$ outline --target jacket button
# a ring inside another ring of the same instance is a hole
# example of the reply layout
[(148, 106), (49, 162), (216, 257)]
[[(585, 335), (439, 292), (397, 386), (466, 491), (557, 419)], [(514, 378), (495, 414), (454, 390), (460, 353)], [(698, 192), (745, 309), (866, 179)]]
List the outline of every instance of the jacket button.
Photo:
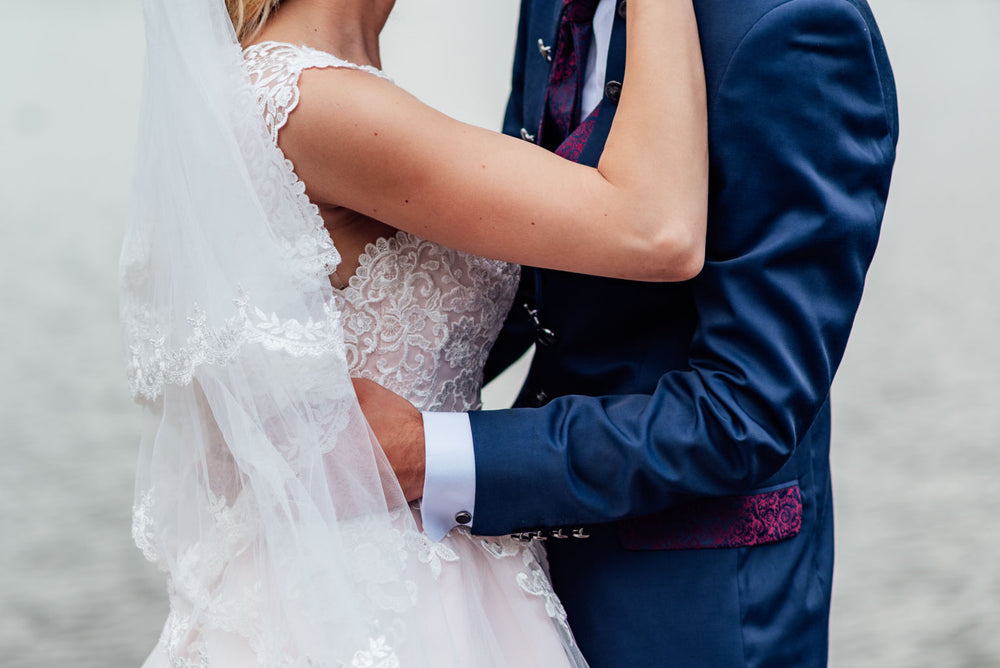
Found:
[(547, 46), (544, 44), (544, 40), (540, 38), (538, 41), (538, 49), (540, 54), (546, 61), (551, 62), (553, 58), (552, 51), (552, 46)]
[(617, 13), (620, 18), (625, 19), (627, 11), (626, 6), (627, 0), (620, 0), (617, 6)]
[(552, 330), (543, 326), (539, 314), (538, 309), (532, 308), (530, 304), (524, 302), (523, 307), (532, 323), (536, 332), (536, 342), (540, 345), (548, 347), (556, 343), (558, 337)]
[(466, 511), (459, 511), (455, 516), (455, 522), (460, 525), (466, 525), (470, 524), (472, 520), (472, 516), (470, 512)]
[(554, 345), (557, 341), (557, 334), (550, 329), (540, 326), (536, 329), (536, 343), (542, 346), (548, 347)]
[(534, 143), (536, 139), (536, 135), (529, 133), (526, 128), (522, 127), (520, 131), (520, 135), (522, 139), (529, 142)]
[(605, 87), (605, 96), (611, 103), (618, 104), (622, 90), (622, 83), (617, 81), (608, 81)]
[(530, 400), (531, 407), (539, 407), (543, 406), (547, 403), (549, 398), (547, 394), (544, 390), (537, 390)]

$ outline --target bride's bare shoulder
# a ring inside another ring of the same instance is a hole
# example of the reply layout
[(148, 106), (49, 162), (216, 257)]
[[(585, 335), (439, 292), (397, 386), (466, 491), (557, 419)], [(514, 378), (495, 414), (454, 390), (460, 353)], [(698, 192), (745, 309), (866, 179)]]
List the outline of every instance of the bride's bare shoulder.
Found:
[[(453, 132), (456, 122), (431, 108), (387, 79), (367, 71), (351, 68), (327, 67), (302, 70), (299, 82), (299, 103), (279, 137), (280, 147), (296, 166), (296, 170), (310, 188), (312, 196), (319, 201), (340, 204), (351, 181), (365, 177), (369, 183), (374, 178), (392, 178), (393, 174), (426, 172), (429, 160), (435, 156), (440, 160), (441, 140)], [(415, 166), (407, 171), (404, 165)]]
[(300, 76), (299, 83), (300, 101), (299, 106), (301, 125), (306, 123), (319, 125), (334, 133), (340, 130), (350, 131), (382, 125), (389, 127), (404, 120), (406, 115), (433, 111), (416, 98), (389, 80), (370, 71), (353, 66), (331, 66), (329, 67), (305, 69)]

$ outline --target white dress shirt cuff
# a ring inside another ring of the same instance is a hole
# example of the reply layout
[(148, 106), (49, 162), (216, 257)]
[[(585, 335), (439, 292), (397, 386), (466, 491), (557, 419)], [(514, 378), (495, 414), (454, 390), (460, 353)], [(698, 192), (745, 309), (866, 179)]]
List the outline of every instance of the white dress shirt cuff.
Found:
[(456, 524), (471, 526), (474, 513), (476, 484), (475, 475), (475, 455), (470, 421), (466, 413), (448, 413), (424, 412), (423, 417), (425, 444), (425, 479), (420, 512), (424, 531), (431, 540), (440, 541)]

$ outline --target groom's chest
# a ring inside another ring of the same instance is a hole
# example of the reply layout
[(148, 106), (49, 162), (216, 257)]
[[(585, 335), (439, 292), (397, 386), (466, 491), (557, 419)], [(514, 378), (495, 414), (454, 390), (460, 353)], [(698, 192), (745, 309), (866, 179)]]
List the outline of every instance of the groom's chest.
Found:
[[(580, 92), (585, 116), (596, 106), (599, 118), (587, 141), (587, 148), (575, 161), (596, 167), (614, 116), (622, 88), (625, 60), (625, 18), (627, 10), (626, 0), (601, 0), (594, 21), (591, 39), (576, 65), (581, 71), (582, 88)], [(525, 35), (525, 49), (522, 55), (524, 76), (521, 105), (521, 138), (534, 143), (539, 136), (547, 107), (550, 80), (558, 47), (559, 24), (563, 0), (530, 0), (522, 6)]]
[[(601, 0), (594, 22), (594, 38), (589, 46), (595, 60), (591, 80), (586, 82), (584, 100), (597, 101), (601, 119), (588, 141), (588, 150), (576, 161), (596, 166), (616, 111), (625, 76), (627, 0)], [(563, 0), (526, 0), (522, 6), (525, 40), (521, 113), (523, 122), (522, 138), (532, 141), (541, 125), (545, 112), (557, 43)], [(694, 0), (704, 63), (708, 101), (710, 111), (724, 81), (727, 67), (738, 45), (756, 21), (782, 0), (751, 0), (735, 5), (728, 0)]]

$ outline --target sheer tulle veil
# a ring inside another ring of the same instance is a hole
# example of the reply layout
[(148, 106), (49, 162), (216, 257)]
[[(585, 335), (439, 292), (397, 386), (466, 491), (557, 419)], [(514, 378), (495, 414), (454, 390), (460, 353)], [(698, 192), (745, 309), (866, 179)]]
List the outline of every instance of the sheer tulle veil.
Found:
[(341, 259), (280, 151), (269, 139), (241, 62), (241, 50), (222, 0), (144, 0), (148, 51), (138, 150), (128, 227), (121, 258), (121, 307), (130, 389), (145, 412), (132, 531), (143, 553), (170, 575), (171, 612), (161, 643), (172, 666), (362, 666), (447, 666), (454, 645), (476, 643), (478, 638), (453, 638), (443, 624), (430, 571), (419, 557), (422, 537), (359, 409), (348, 376), (339, 313), (334, 309), (328, 275)]

